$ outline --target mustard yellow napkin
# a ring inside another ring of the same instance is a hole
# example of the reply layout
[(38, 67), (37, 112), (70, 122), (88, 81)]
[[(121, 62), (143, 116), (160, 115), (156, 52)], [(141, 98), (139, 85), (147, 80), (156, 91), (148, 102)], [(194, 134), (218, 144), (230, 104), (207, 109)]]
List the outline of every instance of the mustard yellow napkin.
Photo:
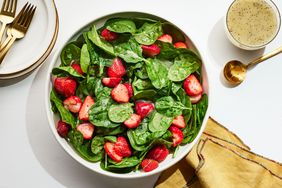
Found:
[(178, 163), (162, 173), (155, 186), (157, 188), (183, 188), (187, 187), (196, 188), (278, 188), (282, 187), (282, 165), (276, 162), (263, 157), (251, 152), (249, 147), (242, 142), (235, 134), (231, 132), (211, 118), (208, 121), (206, 128), (199, 141), (188, 155)]

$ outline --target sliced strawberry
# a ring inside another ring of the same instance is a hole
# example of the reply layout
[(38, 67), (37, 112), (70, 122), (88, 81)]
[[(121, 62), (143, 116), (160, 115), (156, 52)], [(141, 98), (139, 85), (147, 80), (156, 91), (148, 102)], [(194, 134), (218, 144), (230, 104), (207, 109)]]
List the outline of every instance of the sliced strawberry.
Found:
[(75, 62), (71, 64), (71, 67), (78, 73), (82, 75), (83, 73), (83, 72), (79, 63), (78, 63)]
[(76, 81), (71, 78), (67, 77), (60, 77), (56, 78), (54, 82), (54, 86), (57, 92), (61, 94), (66, 97), (68, 97), (74, 95), (76, 90), (77, 85)]
[(126, 71), (126, 70), (123, 64), (121, 59), (117, 58), (116, 57), (113, 61), (112, 65), (108, 68), (107, 73), (109, 77), (123, 77), (125, 75)]
[(124, 84), (128, 90), (129, 95), (130, 99), (132, 97), (134, 92), (133, 91), (132, 85), (129, 83), (124, 83)]
[(74, 113), (78, 113), (82, 105), (82, 102), (80, 98), (76, 96), (71, 96), (69, 97), (63, 101), (64, 107), (70, 111)]
[(116, 162), (121, 162), (123, 157), (115, 152), (114, 147), (115, 144), (111, 142), (107, 142), (104, 144), (104, 148), (107, 154), (110, 158)]
[(114, 146), (114, 151), (119, 155), (123, 157), (130, 157), (132, 153), (131, 150), (131, 149), (127, 141), (123, 136), (119, 136), (117, 139), (117, 141)]
[(69, 131), (70, 127), (71, 126), (66, 123), (60, 120), (59, 120), (57, 124), (57, 127), (56, 128), (59, 135), (64, 138), (66, 137)]
[(151, 159), (145, 159), (141, 162), (141, 166), (142, 168), (145, 172), (149, 172), (157, 168), (159, 163), (155, 160)]
[(83, 124), (79, 124), (76, 128), (79, 132), (81, 132), (84, 138), (84, 139), (88, 140), (91, 139), (94, 132), (94, 125), (93, 125), (90, 123), (81, 123)]
[(180, 116), (175, 117), (172, 123), (172, 125), (173, 125), (181, 129), (185, 127), (185, 123), (184, 118), (182, 115), (178, 115)]
[(154, 147), (148, 152), (148, 153), (146, 157), (146, 158), (153, 159), (159, 162), (161, 162), (168, 156), (169, 152), (169, 151), (166, 147), (165, 145), (158, 145)]
[(172, 146), (175, 147), (181, 143), (184, 137), (184, 136), (181, 130), (175, 126), (171, 126), (170, 125), (169, 130), (172, 134), (172, 142), (173, 142)]
[(87, 96), (84, 101), (79, 112), (79, 119), (82, 120), (87, 121), (89, 120), (89, 116), (88, 112), (92, 105), (94, 105), (94, 100), (90, 97), (92, 96)]
[(103, 39), (107, 41), (111, 41), (116, 40), (118, 36), (117, 33), (111, 31), (105, 28), (105, 29), (102, 30), (101, 35)]
[(135, 128), (139, 126), (141, 122), (141, 116), (137, 114), (131, 114), (131, 117), (125, 121), (124, 120), (124, 125), (128, 128)]
[(162, 36), (158, 38), (158, 40), (163, 42), (172, 43), (173, 40), (171, 35), (167, 34), (163, 34)]
[(175, 44), (174, 42), (174, 47), (177, 48), (188, 48), (188, 46), (183, 42), (176, 42)]
[(148, 57), (153, 57), (159, 54), (160, 52), (160, 48), (155, 44), (151, 44), (153, 45), (143, 45), (141, 46), (143, 54)]
[(114, 87), (118, 85), (122, 79), (123, 78), (115, 77), (112, 77), (108, 78), (103, 78), (102, 81), (103, 84), (108, 87)]
[(154, 106), (153, 103), (149, 102), (141, 101), (137, 101), (135, 104), (135, 109), (137, 114), (141, 116), (141, 118), (145, 118), (146, 117), (154, 110)]
[(195, 96), (201, 94), (202, 94), (203, 90), (201, 83), (200, 83), (196, 77), (192, 73), (191, 75), (187, 77), (183, 84), (183, 87), (187, 94), (187, 95), (191, 96)]
[(118, 84), (111, 92), (112, 100), (113, 98), (116, 102), (123, 103), (129, 102), (129, 94), (128, 90), (124, 84)]
[(202, 94), (202, 93), (199, 94), (194, 96), (190, 96), (190, 100), (192, 104), (196, 104), (197, 103), (201, 100)]

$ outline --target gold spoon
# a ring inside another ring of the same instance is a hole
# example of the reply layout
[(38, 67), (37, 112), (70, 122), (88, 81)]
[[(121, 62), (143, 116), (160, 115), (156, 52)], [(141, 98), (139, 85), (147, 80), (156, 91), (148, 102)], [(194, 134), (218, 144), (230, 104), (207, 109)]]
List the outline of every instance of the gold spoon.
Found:
[(247, 69), (272, 57), (282, 52), (282, 47), (281, 47), (271, 52), (260, 57), (252, 61), (248, 64), (246, 65), (241, 62), (237, 60), (232, 60), (227, 63), (224, 67), (224, 68), (223, 72), (224, 76), (229, 83), (233, 85), (238, 85), (244, 81), (246, 76)]

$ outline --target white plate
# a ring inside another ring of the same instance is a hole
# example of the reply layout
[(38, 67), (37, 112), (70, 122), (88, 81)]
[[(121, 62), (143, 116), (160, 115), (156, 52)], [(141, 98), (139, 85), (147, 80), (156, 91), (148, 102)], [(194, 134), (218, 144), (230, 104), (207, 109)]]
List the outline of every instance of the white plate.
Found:
[[(81, 164), (90, 169), (96, 172), (104, 175), (113, 177), (118, 178), (128, 178), (126, 179), (135, 178), (139, 178), (152, 175), (160, 172), (168, 168), (183, 158), (192, 148), (200, 137), (204, 129), (209, 116), (210, 102), (211, 93), (210, 92), (210, 83), (208, 79), (207, 71), (204, 63), (207, 62), (205, 58), (201, 56), (202, 49), (199, 49), (199, 45), (195, 45), (195, 44), (191, 39), (187, 37), (186, 40), (190, 47), (198, 51), (202, 59), (203, 64), (202, 68), (203, 78), (203, 84), (205, 92), (208, 96), (209, 100), (208, 109), (205, 116), (202, 126), (196, 138), (192, 143), (181, 146), (176, 157), (173, 159), (171, 154), (162, 162), (160, 164), (158, 168), (153, 171), (145, 173), (141, 171), (133, 172), (125, 174), (118, 174), (110, 172), (104, 170), (100, 167), (99, 162), (95, 163), (92, 163), (85, 160), (75, 152), (65, 139), (61, 138), (58, 134), (56, 129), (56, 125), (59, 119), (58, 115), (53, 113), (51, 110), (50, 98), (49, 95), (52, 88), (52, 78), (51, 74), (53, 67), (56, 67), (60, 65), (60, 53), (63, 48), (68, 42), (72, 41), (77, 38), (80, 34), (92, 25), (95, 24), (97, 28), (101, 27), (107, 19), (115, 17), (142, 17), (154, 19), (159, 20), (163, 20), (162, 18), (152, 15), (144, 13), (132, 12), (124, 12), (120, 13), (116, 13), (99, 18), (92, 22), (80, 28), (71, 36), (67, 40), (63, 42), (59, 49), (54, 56), (50, 64), (48, 69), (47, 74), (45, 85), (45, 106), (48, 119), (50, 127), (56, 139), (66, 152)], [(190, 36), (187, 32), (186, 35)]]
[[(26, 35), (23, 39), (16, 41), (13, 46), (8, 53), (2, 63), (0, 67), (0, 78), (6, 75), (13, 74), (21, 71), (31, 66), (44, 56), (48, 50), (56, 32), (57, 14), (55, 5), (53, 1), (47, 0), (30, 0), (29, 2), (37, 7), (36, 11), (29, 29)], [(17, 14), (21, 9), (25, 3), (25, 1), (18, 1)]]

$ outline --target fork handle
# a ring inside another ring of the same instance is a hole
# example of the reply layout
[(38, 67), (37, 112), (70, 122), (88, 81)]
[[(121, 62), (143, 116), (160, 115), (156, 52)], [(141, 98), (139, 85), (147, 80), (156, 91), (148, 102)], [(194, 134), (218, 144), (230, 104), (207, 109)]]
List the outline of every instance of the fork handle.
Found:
[(1, 42), (3, 37), (4, 31), (6, 27), (7, 23), (3, 22), (0, 30), (0, 42)]
[(8, 36), (3, 43), (0, 44), (0, 52), (4, 49), (12, 38), (12, 35), (8, 35)]
[(9, 42), (0, 52), (0, 64), (1, 64), (7, 53), (11, 47), (14, 42), (15, 42), (16, 38), (17, 37), (12, 37)]

